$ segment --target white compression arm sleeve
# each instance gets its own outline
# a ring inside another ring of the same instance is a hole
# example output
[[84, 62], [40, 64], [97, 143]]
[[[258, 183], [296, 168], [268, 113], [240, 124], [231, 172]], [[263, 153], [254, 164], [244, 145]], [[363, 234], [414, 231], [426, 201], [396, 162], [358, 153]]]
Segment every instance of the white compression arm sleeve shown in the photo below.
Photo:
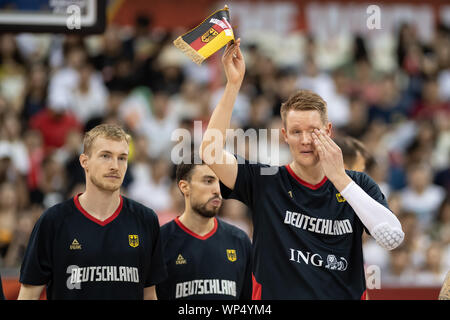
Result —
[[370, 232], [372, 236], [381, 246], [389, 250], [392, 250], [402, 243], [404, 236], [400, 222], [392, 212], [367, 194], [359, 185], [352, 181], [342, 190], [341, 194], [351, 206], [362, 222]]

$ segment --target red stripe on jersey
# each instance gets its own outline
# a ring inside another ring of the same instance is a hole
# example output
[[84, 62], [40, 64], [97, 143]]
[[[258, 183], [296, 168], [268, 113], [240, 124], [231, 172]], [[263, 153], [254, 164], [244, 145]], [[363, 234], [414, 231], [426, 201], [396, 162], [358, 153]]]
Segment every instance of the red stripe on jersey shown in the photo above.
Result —
[[360, 300], [369, 300], [369, 296], [368, 295], [367, 290], [365, 290], [362, 295]]
[[256, 281], [256, 279], [253, 273], [252, 274], [252, 280], [253, 284], [252, 289], [252, 300], [261, 300], [262, 289], [262, 285]]
[[212, 230], [208, 233], [203, 236], [201, 236], [192, 231], [185, 226], [183, 224], [179, 219], [179, 217], [176, 217], [174, 220], [179, 227], [184, 231], [192, 236], [201, 240], [205, 240], [212, 236], [217, 230], [218, 225], [217, 220], [218, 219], [214, 218], [214, 226]]
[[322, 181], [315, 185], [313, 185], [303, 180], [295, 174], [295, 173], [292, 169], [289, 164], [285, 166], [286, 167], [288, 171], [294, 179], [295, 179], [301, 184], [313, 190], [315, 190], [319, 188], [327, 181], [327, 177], [325, 176], [322, 180]]
[[78, 210], [86, 217], [92, 221], [102, 226], [104, 226], [111, 222], [118, 216], [122, 209], [123, 203], [123, 199], [121, 195], [119, 195], [120, 199], [120, 203], [118, 207], [115, 211], [110, 217], [103, 221], [100, 220], [94, 217], [85, 210], [81, 205], [79, 201], [79, 197], [81, 193], [74, 197], [74, 203]]

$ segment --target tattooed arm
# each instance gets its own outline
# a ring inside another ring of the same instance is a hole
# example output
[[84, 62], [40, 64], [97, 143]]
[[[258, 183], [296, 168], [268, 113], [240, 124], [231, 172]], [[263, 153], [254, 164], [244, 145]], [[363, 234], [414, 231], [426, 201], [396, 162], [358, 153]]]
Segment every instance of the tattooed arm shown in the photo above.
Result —
[[450, 300], [450, 271], [448, 271], [438, 298], [440, 300]]

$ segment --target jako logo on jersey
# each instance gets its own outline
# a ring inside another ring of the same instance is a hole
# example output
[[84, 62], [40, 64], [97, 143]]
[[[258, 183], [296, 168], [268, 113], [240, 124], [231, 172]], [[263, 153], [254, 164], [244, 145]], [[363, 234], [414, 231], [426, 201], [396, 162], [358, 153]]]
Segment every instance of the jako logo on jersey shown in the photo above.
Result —
[[131, 247], [135, 247], [139, 246], [139, 240], [138, 235], [128, 235], [129, 243], [129, 244]]
[[339, 193], [336, 194], [337, 201], [341, 203], [346, 201], [346, 199]]
[[236, 251], [235, 249], [228, 249], [226, 251], [227, 253], [227, 257], [229, 261], [234, 262], [237, 260], [237, 256]]
[[348, 268], [348, 263], [346, 259], [342, 257], [338, 259], [335, 255], [331, 254], [327, 255], [327, 263], [328, 264], [324, 265], [324, 261], [321, 255], [316, 253], [312, 254], [313, 253], [307, 251], [306, 253], [302, 252], [302, 251], [290, 248], [290, 259], [288, 260], [301, 264], [303, 263], [307, 265], [311, 264], [316, 267], [324, 267], [330, 270], [344, 271]]
[[77, 239], [74, 239], [72, 242], [72, 243], [69, 248], [71, 249], [69, 250], [81, 250], [81, 246], [79, 242], [78, 243]]
[[176, 265], [186, 264], [187, 263], [183, 256], [180, 254], [179, 254], [176, 260]]

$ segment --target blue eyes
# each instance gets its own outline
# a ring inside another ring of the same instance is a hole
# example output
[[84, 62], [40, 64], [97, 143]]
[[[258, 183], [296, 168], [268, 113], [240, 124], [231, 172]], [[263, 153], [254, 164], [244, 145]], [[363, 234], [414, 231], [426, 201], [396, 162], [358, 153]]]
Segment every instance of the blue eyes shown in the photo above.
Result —
[[[102, 153], [101, 158], [105, 159], [109, 159], [112, 157], [108, 154], [103, 154]], [[127, 161], [127, 158], [125, 157], [119, 157], [118, 159], [121, 161]]]

